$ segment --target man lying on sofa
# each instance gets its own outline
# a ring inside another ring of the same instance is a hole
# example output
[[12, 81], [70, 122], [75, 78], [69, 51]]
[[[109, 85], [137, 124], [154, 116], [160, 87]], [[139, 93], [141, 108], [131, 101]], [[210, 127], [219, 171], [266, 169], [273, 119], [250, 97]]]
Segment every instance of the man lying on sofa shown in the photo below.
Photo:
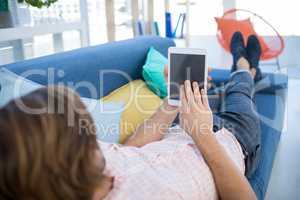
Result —
[[[196, 199], [248, 200], [257, 199], [244, 174], [250, 177], [256, 167], [259, 156], [260, 133], [259, 122], [252, 100], [254, 85], [254, 81], [261, 79], [261, 74], [258, 64], [260, 53], [260, 46], [256, 36], [249, 36], [246, 48], [241, 33], [235, 33], [232, 39], [231, 48], [234, 62], [232, 72], [231, 79], [226, 88], [225, 95], [225, 110], [215, 115], [212, 114], [206, 92], [199, 89], [197, 83], [186, 82], [181, 88], [181, 100], [182, 104], [180, 108], [170, 106], [165, 102], [152, 117], [139, 127], [133, 136], [128, 139], [125, 145], [111, 144], [96, 141], [96, 137], [92, 130], [81, 130], [78, 123], [68, 127], [69, 118], [73, 117], [77, 123], [78, 119], [86, 119], [86, 123], [93, 124], [93, 120], [81, 101], [79, 96], [67, 88], [55, 86], [40, 89], [16, 100], [12, 101], [0, 110], [0, 195], [1, 199], [145, 199]], [[38, 114], [25, 112], [19, 105], [20, 100], [27, 108], [48, 110]], [[169, 128], [178, 113], [180, 117], [180, 125]], [[77, 112], [79, 107], [81, 112]]]

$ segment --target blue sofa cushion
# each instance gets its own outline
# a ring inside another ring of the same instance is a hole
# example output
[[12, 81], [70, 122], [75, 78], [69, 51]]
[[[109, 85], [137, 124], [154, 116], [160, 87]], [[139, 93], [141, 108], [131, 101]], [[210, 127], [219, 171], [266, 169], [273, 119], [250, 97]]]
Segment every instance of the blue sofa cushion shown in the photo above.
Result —
[[165, 56], [167, 56], [168, 47], [176, 45], [171, 39], [165, 39], [158, 37], [139, 37], [133, 40], [127, 40], [118, 42], [114, 42], [102, 45], [84, 48], [33, 59], [3, 66], [21, 76], [32, 71], [32, 75], [28, 76], [26, 75], [28, 79], [43, 85], [62, 83], [64, 83], [76, 90], [82, 97], [99, 98], [106, 95], [112, 91], [127, 83], [131, 80], [140, 79], [142, 78], [142, 66], [144, 65], [147, 53], [150, 47], [152, 46]]
[[260, 162], [257, 169], [254, 174], [249, 180], [253, 188], [257, 195], [260, 200], [264, 199], [270, 177], [273, 164], [277, 148], [280, 138], [284, 123], [285, 103], [286, 90], [278, 91], [277, 95], [263, 94], [256, 94], [255, 99], [257, 110], [260, 116], [261, 122], [261, 129], [262, 133], [261, 138], [262, 143], [261, 146]]

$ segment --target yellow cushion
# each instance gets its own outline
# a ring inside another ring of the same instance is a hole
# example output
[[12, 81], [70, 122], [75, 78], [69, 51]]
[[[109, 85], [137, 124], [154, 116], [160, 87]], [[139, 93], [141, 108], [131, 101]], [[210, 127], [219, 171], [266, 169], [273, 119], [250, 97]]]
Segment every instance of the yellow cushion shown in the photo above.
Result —
[[124, 102], [124, 110], [122, 114], [120, 125], [120, 143], [123, 143], [135, 130], [144, 120], [149, 118], [158, 108], [162, 104], [162, 100], [151, 91], [148, 88], [145, 83], [141, 80], [136, 80], [129, 83], [114, 91], [107, 96], [103, 98], [103, 101], [108, 102], [120, 102], [120, 101]]

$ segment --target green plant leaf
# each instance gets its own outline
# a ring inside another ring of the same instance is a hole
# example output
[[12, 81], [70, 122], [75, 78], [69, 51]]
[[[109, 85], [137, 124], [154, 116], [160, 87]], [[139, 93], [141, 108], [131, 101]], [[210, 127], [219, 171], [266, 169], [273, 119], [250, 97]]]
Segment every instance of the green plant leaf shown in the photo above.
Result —
[[8, 0], [0, 0], [0, 11], [8, 11]]
[[40, 8], [44, 7], [48, 7], [52, 5], [54, 3], [58, 1], [59, 0], [45, 0], [47, 1], [43, 0], [18, 0], [19, 3], [27, 3], [27, 4], [32, 6], [35, 7]]

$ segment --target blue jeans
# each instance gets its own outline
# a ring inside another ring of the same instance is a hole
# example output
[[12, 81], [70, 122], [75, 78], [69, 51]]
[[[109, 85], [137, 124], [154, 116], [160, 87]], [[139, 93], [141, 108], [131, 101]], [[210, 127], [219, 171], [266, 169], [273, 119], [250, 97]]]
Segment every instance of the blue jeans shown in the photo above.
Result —
[[219, 130], [224, 127], [233, 133], [240, 144], [243, 150], [245, 157], [246, 174], [247, 178], [251, 177], [258, 165], [260, 150], [261, 139], [260, 122], [253, 100], [254, 90], [254, 82], [252, 76], [247, 72], [242, 71], [233, 73], [229, 81], [225, 86], [222, 92], [219, 93], [219, 99], [212, 98], [210, 102], [210, 105], [214, 113], [214, 125], [213, 127], [215, 132]]

